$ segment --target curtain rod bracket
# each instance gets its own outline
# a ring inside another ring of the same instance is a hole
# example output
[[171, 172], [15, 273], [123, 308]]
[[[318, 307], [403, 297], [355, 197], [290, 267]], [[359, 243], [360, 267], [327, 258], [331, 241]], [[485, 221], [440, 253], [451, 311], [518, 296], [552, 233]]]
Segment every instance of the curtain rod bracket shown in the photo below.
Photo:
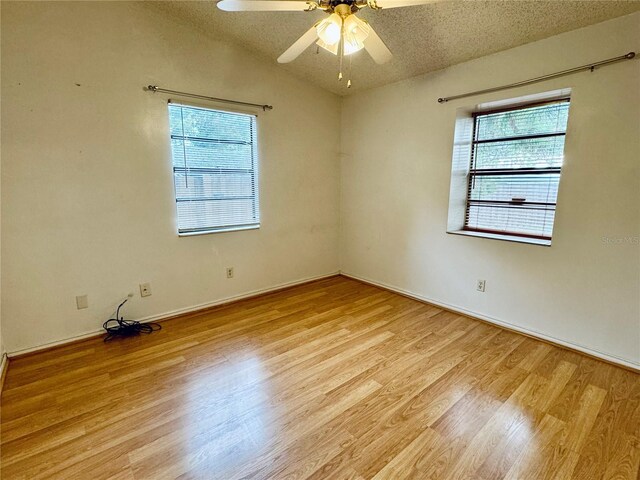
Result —
[[597, 67], [604, 66], [626, 60], [630, 60], [636, 57], [636, 53], [632, 51], [624, 55], [619, 56], [569, 69], [522, 81], [496, 87], [445, 97], [441, 97], [437, 99], [438, 103], [445, 103], [452, 100], [488, 93], [499, 91], [531, 84], [550, 79], [586, 70], [594, 72]]

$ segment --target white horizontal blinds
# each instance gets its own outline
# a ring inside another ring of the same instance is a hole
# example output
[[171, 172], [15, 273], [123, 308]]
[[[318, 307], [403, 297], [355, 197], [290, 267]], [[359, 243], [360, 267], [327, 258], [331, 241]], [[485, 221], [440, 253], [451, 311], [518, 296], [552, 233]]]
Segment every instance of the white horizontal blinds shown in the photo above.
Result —
[[169, 111], [173, 164], [179, 233], [187, 233], [259, 226], [259, 219], [257, 165], [256, 116], [175, 104], [169, 104]]
[[496, 112], [475, 114], [473, 145], [467, 197], [465, 229], [482, 232], [523, 236], [541, 239], [551, 239], [562, 163], [569, 104], [569, 99], [550, 103]]

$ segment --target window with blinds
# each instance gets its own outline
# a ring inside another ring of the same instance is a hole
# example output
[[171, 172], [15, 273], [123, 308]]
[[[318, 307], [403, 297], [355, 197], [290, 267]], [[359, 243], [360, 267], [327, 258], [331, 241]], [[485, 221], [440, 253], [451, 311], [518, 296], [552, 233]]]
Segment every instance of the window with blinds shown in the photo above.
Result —
[[569, 99], [497, 111], [475, 113], [474, 117], [464, 230], [475, 232], [523, 237], [550, 241], [552, 236], [568, 116]]
[[170, 103], [169, 108], [170, 131], [179, 234], [188, 234], [259, 228], [259, 210], [256, 131], [256, 116]]

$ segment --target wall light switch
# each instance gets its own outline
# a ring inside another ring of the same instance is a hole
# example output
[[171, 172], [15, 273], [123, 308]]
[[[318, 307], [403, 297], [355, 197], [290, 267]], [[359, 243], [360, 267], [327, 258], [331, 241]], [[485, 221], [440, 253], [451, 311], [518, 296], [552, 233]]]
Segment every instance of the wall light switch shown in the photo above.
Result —
[[82, 295], [80, 296], [76, 296], [76, 301], [77, 309], [79, 310], [88, 308], [88, 295]]

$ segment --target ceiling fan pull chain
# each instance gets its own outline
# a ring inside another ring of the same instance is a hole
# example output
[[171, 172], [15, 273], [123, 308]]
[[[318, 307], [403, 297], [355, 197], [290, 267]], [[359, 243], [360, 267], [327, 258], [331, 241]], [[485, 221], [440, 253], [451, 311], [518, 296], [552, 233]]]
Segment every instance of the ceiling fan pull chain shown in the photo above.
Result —
[[343, 44], [341, 39], [340, 43], [339, 52], [339, 67], [338, 80], [341, 81], [343, 77]]
[[349, 57], [349, 61], [347, 79], [347, 88], [351, 88], [351, 81], [352, 63], [352, 59], [353, 55], [350, 55]]
[[343, 76], [343, 68], [344, 46], [344, 21], [345, 20], [341, 19], [341, 28], [339, 44], [339, 73], [338, 77], [339, 81], [342, 80]]

